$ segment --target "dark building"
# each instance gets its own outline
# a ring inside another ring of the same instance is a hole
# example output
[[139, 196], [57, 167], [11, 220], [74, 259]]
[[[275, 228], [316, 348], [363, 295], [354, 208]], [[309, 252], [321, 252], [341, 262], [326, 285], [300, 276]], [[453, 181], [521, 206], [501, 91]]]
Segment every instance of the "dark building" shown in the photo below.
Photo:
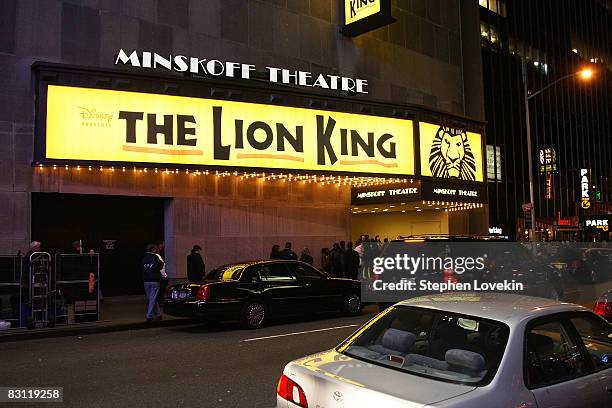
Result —
[[[484, 113], [478, 3], [455, 0], [391, 1], [393, 22], [384, 19], [382, 27], [350, 38], [340, 33], [339, 0], [156, 0], [138, 1], [98, 0], [1, 0], [0, 5], [0, 188], [0, 254], [24, 253], [31, 239], [41, 240], [46, 249], [65, 250], [75, 240], [82, 240], [85, 252], [92, 249], [114, 258], [103, 273], [102, 286], [108, 293], [140, 291], [137, 262], [147, 242], [164, 240], [169, 277], [185, 277], [185, 257], [194, 243], [202, 246], [207, 268], [234, 261], [267, 257], [272, 245], [292, 241], [296, 251], [310, 247], [318, 264], [319, 249], [357, 234], [352, 225], [374, 236], [381, 224], [398, 226], [395, 231], [479, 233], [486, 230], [486, 195], [484, 170], [479, 164], [461, 191], [452, 183], [435, 199], [412, 193], [412, 204], [399, 211], [402, 202], [379, 209], [352, 215], [351, 186], [337, 174], [370, 176], [367, 162], [345, 174], [328, 167], [329, 171], [289, 170], [271, 165], [253, 158], [224, 167], [208, 167], [186, 160], [205, 156], [211, 147], [203, 142], [206, 121], [190, 112], [150, 112], [154, 107], [208, 105], [255, 107], [274, 120], [297, 120], [298, 115], [281, 115], [282, 108], [300, 108], [303, 116], [319, 110], [360, 120], [366, 126], [378, 126], [374, 116], [406, 127], [405, 141], [412, 143], [424, 123], [475, 137], [474, 154], [481, 154]], [[266, 80], [266, 67], [367, 80], [367, 93], [274, 84]], [[199, 59], [232, 62], [254, 67], [253, 78], [243, 80], [177, 72], [182, 68], [173, 58], [174, 69], [164, 68], [165, 60], [176, 55], [195, 59], [195, 68], [201, 67]], [[416, 143], [401, 162], [411, 168], [404, 177], [418, 189], [421, 175]], [[473, 193], [480, 188], [479, 197], [463, 200], [459, 193]], [[268, 132], [266, 123], [259, 122], [251, 132]], [[154, 53], [157, 69], [143, 67]], [[176, 138], [182, 146], [173, 145], [173, 122], [180, 133]], [[152, 141], [168, 144], [165, 150], [146, 145]], [[136, 51], [139, 67], [127, 61]], [[430, 172], [424, 179], [446, 178]], [[193, 123], [197, 118], [200, 128], [196, 137]], [[128, 114], [120, 105], [129, 100]], [[252, 144], [264, 145], [260, 136]]]
[[[530, 222], [521, 205], [530, 202], [528, 174], [524, 95], [522, 73], [522, 61], [526, 65], [528, 94], [533, 94], [560, 80], [529, 101], [531, 123], [536, 225], [537, 236], [542, 239], [607, 239], [608, 233], [605, 227], [612, 212], [612, 139], [610, 130], [612, 125], [612, 2], [608, 0], [480, 0], [481, 32], [486, 109], [490, 212], [490, 226], [500, 228], [507, 234], [521, 238], [527, 237]], [[595, 75], [587, 81], [572, 74], [586, 68], [592, 69]], [[588, 203], [582, 205], [583, 189], [586, 184]]]

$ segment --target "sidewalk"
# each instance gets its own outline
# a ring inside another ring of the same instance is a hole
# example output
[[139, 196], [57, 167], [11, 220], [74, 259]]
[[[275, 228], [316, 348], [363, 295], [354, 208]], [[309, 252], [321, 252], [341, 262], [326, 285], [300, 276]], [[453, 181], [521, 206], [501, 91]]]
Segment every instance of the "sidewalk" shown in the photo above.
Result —
[[181, 318], [165, 315], [162, 321], [149, 323], [145, 322], [145, 295], [136, 296], [127, 296], [107, 297], [101, 305], [100, 321], [95, 322], [81, 323], [64, 326], [58, 326], [54, 328], [29, 329], [11, 329], [4, 331], [0, 331], [0, 342], [65, 336], [129, 330], [135, 330], [156, 327], [166, 327], [198, 323], [197, 321], [189, 318]]

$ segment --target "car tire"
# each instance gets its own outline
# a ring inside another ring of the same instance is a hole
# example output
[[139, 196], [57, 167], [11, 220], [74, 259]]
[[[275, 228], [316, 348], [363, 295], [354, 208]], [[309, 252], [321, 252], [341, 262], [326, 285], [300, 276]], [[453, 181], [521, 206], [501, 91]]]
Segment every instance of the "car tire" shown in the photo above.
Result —
[[362, 305], [360, 296], [357, 292], [346, 295], [343, 301], [343, 311], [345, 315], [352, 316], [356, 316], [360, 314], [362, 310]]
[[266, 323], [268, 311], [266, 306], [264, 302], [260, 300], [253, 300], [247, 302], [243, 307], [241, 311], [240, 320], [242, 327], [246, 329], [257, 329], [261, 327]]

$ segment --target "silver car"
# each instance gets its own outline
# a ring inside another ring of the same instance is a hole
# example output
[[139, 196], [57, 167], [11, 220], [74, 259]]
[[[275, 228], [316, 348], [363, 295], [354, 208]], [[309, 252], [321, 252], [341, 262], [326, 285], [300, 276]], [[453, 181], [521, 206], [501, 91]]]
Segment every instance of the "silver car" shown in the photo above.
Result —
[[612, 407], [612, 325], [582, 306], [539, 298], [518, 295], [485, 293], [462, 293], [420, 297], [399, 303], [387, 309], [364, 325], [336, 348], [296, 360], [286, 365], [277, 388], [277, 407], [289, 408], [394, 407], [510, 407], [515, 408]]

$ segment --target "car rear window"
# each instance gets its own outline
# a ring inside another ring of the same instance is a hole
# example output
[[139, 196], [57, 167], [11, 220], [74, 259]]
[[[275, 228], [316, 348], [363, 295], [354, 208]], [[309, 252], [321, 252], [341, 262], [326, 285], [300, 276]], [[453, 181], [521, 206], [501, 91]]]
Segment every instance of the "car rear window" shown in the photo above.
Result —
[[509, 334], [509, 327], [501, 322], [471, 316], [406, 306], [395, 306], [378, 316], [338, 347], [338, 351], [352, 357], [415, 375], [422, 376], [442, 381], [475, 385], [484, 385], [491, 381], [497, 371], [506, 346]]
[[238, 280], [240, 279], [240, 276], [245, 267], [242, 263], [238, 265], [227, 265], [219, 267], [211, 271], [206, 275], [205, 280], [225, 281]]

